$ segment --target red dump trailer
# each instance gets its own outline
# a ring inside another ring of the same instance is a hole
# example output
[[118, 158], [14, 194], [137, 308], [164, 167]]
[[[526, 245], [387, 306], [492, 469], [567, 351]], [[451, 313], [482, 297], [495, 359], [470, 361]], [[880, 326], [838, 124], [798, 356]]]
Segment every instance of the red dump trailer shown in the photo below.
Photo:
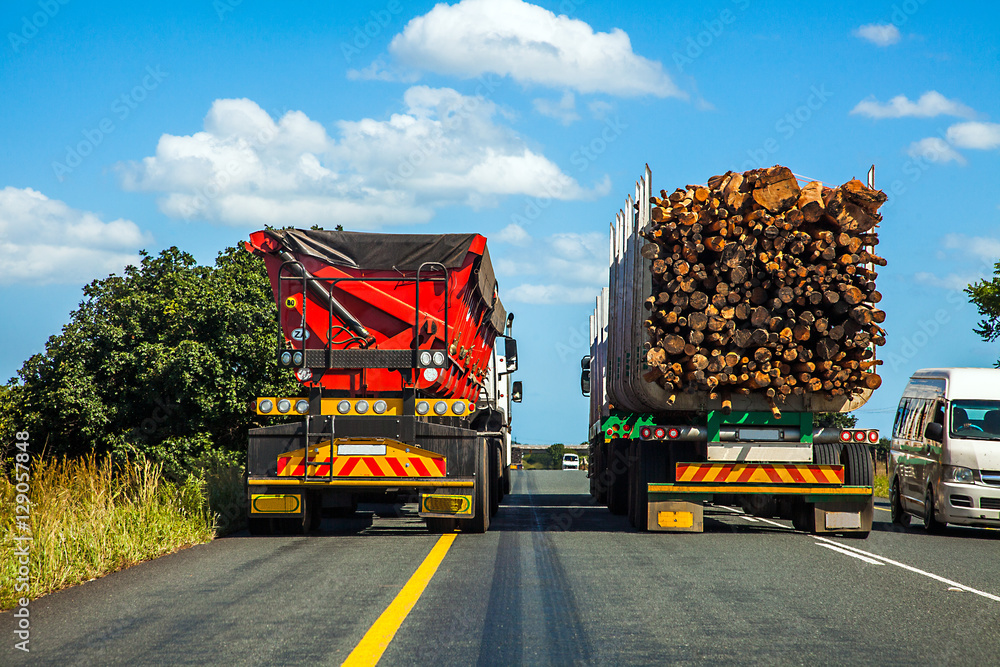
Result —
[[509, 382], [517, 364], [516, 343], [509, 337], [511, 321], [500, 300], [484, 236], [473, 234], [412, 235], [285, 229], [252, 233], [246, 249], [264, 259], [279, 312], [280, 325], [276, 353], [276, 363], [294, 373], [303, 388], [303, 396], [257, 398], [257, 415], [302, 416], [302, 420], [250, 430], [248, 452], [248, 492], [251, 533], [298, 532], [317, 527], [322, 514], [350, 515], [360, 499], [387, 502], [416, 500], [430, 530], [484, 532], [509, 486], [506, 443], [510, 430], [510, 402], [520, 401], [520, 384]]

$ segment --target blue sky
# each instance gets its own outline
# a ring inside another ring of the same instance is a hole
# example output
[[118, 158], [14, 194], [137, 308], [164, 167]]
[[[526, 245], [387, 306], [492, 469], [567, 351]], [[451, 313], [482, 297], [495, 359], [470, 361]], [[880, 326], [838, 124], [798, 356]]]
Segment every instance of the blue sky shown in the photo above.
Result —
[[587, 436], [587, 407], [577, 388], [593, 298], [607, 278], [607, 227], [647, 162], [657, 190], [704, 182], [713, 174], [781, 163], [810, 178], [838, 185], [876, 165], [876, 185], [888, 193], [879, 249], [889, 262], [878, 278], [888, 316], [883, 386], [859, 415], [862, 425], [888, 430], [900, 392], [913, 369], [932, 366], [992, 366], [1000, 347], [982, 342], [971, 331], [978, 317], [959, 289], [1000, 259], [1000, 44], [996, 4], [924, 2], [803, 3], [732, 0], [698, 3], [466, 0], [462, 2], [282, 3], [224, 0], [169, 4], [15, 0], [0, 8], [0, 132], [5, 158], [0, 164], [0, 372], [7, 379], [66, 322], [87, 281], [119, 271], [144, 248], [154, 253], [175, 244], [205, 262], [267, 223], [409, 232], [478, 232], [488, 236], [506, 306], [515, 313], [525, 399], [515, 417], [515, 437], [526, 442], [582, 442]]

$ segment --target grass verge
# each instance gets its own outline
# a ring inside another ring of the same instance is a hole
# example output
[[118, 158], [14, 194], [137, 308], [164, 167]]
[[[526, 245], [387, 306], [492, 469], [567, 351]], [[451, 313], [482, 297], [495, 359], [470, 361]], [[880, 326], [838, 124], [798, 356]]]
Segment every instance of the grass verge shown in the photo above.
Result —
[[11, 475], [6, 471], [0, 474], [0, 536], [0, 608], [11, 608], [19, 597], [35, 598], [195, 544], [211, 540], [219, 528], [232, 526], [239, 513], [234, 497], [242, 497], [242, 478], [238, 494], [233, 495], [234, 473], [211, 469], [180, 484], [167, 481], [161, 475], [160, 467], [147, 461], [120, 466], [90, 458], [37, 460], [32, 468], [30, 482], [30, 510], [31, 546], [28, 566], [31, 580], [28, 594], [16, 590], [18, 567], [14, 537], [25, 533], [16, 524], [17, 489]]
[[882, 498], [889, 498], [889, 480], [888, 475], [882, 474], [876, 474], [874, 481], [874, 496]]

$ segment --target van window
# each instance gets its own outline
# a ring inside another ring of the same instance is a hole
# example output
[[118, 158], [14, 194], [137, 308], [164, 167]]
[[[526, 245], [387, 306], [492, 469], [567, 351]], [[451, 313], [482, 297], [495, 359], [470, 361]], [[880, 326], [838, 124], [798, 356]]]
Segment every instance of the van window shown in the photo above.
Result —
[[1000, 440], [1000, 401], [976, 400], [956, 400], [951, 403], [949, 430], [952, 437], [967, 438], [985, 440]]
[[897, 410], [893, 428], [893, 437], [900, 437], [903, 430], [904, 421], [908, 404], [908, 399], [904, 399], [901, 400]]

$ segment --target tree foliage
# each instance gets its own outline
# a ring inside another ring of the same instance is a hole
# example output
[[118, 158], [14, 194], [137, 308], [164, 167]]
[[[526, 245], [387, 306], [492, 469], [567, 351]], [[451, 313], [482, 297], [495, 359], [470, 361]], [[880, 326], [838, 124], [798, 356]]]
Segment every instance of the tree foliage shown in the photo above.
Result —
[[49, 338], [44, 354], [32, 355], [18, 372], [23, 385], [15, 388], [23, 426], [31, 430], [33, 442], [44, 442], [48, 452], [74, 455], [92, 452], [129, 456], [138, 453], [163, 463], [166, 470], [176, 475], [208, 456], [233, 460], [245, 449], [246, 433], [257, 418], [247, 407], [256, 396], [295, 395], [299, 387], [289, 372], [279, 371], [273, 357], [277, 343], [277, 311], [263, 262], [241, 248], [228, 248], [219, 254], [213, 266], [199, 266], [192, 256], [173, 247], [155, 257], [143, 252], [142, 265], [91, 283], [83, 289], [84, 299], [60, 334]]
[[851, 413], [843, 413], [830, 412], [826, 413], [815, 413], [813, 417], [813, 424], [814, 428], [832, 428], [847, 429], [854, 428], [857, 422], [857, 417]]
[[992, 342], [1000, 338], [1000, 261], [994, 265], [994, 276], [989, 280], [984, 279], [966, 286], [965, 291], [972, 303], [976, 305], [981, 319], [974, 331], [977, 334], [987, 342]]

